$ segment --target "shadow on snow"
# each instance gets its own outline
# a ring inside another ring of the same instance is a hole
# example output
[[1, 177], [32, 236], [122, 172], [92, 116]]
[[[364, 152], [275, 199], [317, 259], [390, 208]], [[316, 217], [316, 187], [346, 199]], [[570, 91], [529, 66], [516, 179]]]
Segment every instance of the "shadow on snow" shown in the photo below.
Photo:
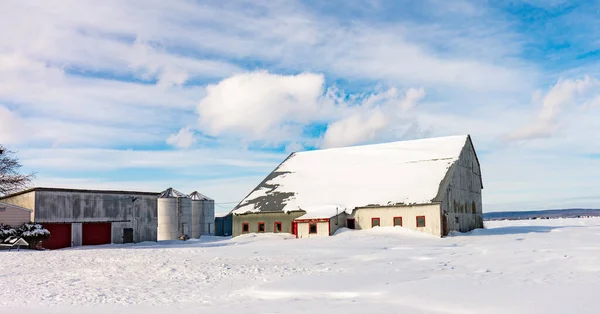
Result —
[[[558, 229], [566, 228], [567, 226], [505, 226], [507, 227], [498, 227], [482, 229], [476, 229], [471, 231], [467, 233], [457, 233], [453, 236], [487, 236], [510, 235], [520, 234], [537, 233], [548, 233]], [[577, 226], [568, 226], [569, 228], [573, 228]]]

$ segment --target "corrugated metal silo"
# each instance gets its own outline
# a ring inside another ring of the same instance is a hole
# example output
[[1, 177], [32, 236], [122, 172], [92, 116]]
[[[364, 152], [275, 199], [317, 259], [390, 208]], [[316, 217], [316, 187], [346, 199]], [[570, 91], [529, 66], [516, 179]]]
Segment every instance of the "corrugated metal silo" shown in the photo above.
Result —
[[159, 195], [157, 202], [158, 225], [157, 234], [157, 241], [170, 240], [175, 240], [184, 235], [190, 236], [191, 232], [192, 218], [192, 209], [190, 197], [172, 188], [168, 188]]
[[214, 200], [202, 194], [197, 192], [193, 192], [190, 197], [198, 202], [200, 210], [200, 220], [199, 218], [200, 226], [200, 235], [214, 235], [215, 230], [214, 219], [215, 221], [214, 204]]
[[192, 216], [192, 238], [200, 238], [201, 234], [202, 234], [203, 220], [202, 205], [203, 207], [203, 195], [195, 191], [190, 194], [189, 196], [191, 200]]

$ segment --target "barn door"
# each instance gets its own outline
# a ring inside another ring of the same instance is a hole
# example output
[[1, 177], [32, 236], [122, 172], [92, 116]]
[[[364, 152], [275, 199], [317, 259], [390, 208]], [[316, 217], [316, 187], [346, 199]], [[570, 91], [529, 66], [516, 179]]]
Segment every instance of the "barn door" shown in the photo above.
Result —
[[133, 243], [133, 228], [124, 228], [123, 231], [123, 243]]
[[445, 213], [443, 216], [442, 214], [443, 232], [443, 236], [447, 236], [448, 234], [448, 225], [447, 216]]
[[292, 224], [292, 234], [296, 236], [297, 238], [298, 234], [298, 226], [297, 222], [293, 221]]

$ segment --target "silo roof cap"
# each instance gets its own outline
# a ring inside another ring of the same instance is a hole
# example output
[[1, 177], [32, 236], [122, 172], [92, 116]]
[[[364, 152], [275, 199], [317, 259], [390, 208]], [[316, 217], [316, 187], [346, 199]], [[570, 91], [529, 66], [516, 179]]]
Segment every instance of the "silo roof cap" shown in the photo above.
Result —
[[196, 191], [194, 191], [188, 196], [193, 200], [210, 201], [214, 200]]
[[188, 196], [172, 188], [168, 188], [160, 194], [158, 198], [187, 198]]

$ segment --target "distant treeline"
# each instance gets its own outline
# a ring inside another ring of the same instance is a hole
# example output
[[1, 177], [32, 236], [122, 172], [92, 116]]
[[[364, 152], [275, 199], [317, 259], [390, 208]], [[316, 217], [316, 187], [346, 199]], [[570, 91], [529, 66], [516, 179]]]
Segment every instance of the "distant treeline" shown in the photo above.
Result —
[[483, 214], [484, 220], [518, 220], [541, 219], [570, 218], [593, 217], [600, 217], [600, 209], [555, 209], [551, 210], [523, 211], [493, 212]]

